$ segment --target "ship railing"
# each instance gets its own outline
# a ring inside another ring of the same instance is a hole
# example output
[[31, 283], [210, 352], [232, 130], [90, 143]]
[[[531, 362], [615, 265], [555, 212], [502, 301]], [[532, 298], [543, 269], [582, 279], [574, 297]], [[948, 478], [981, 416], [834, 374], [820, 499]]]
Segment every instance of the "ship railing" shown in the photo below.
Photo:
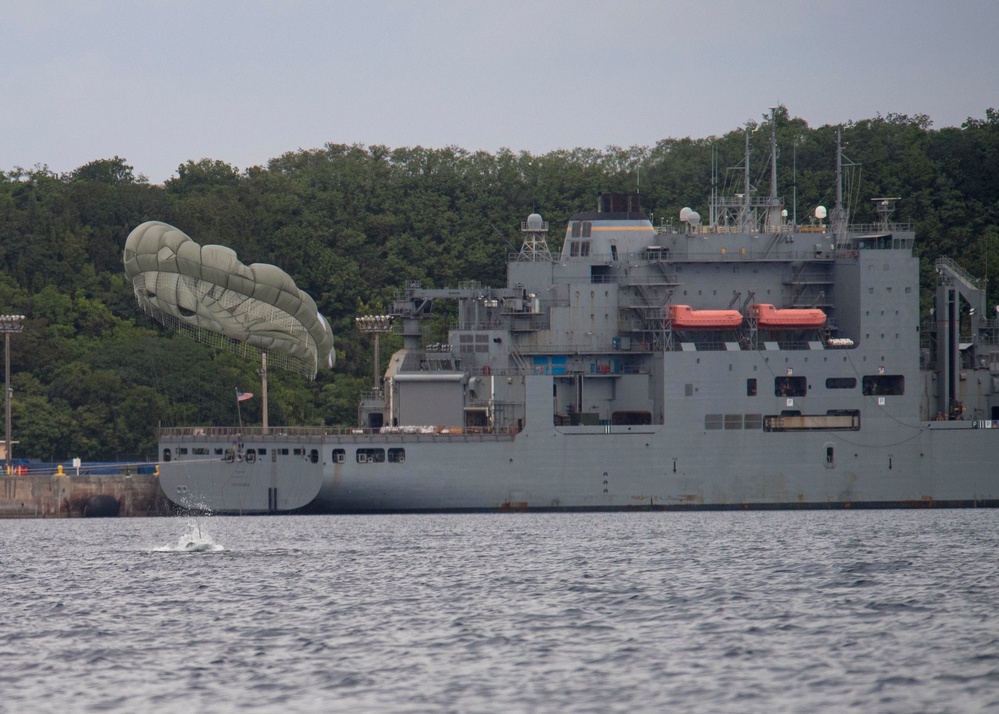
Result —
[[631, 338], [629, 346], [618, 343], [611, 342], [605, 345], [560, 344], [542, 343], [535, 344], [522, 342], [518, 342], [517, 351], [522, 355], [581, 355], [627, 353], [627, 352], [646, 353], [652, 351], [649, 343]]
[[516, 427], [464, 427], [430, 426], [367, 428], [338, 426], [288, 427], [231, 427], [159, 427], [159, 438], [216, 440], [221, 438], [243, 441], [264, 436], [270, 440], [286, 440], [290, 442], [303, 438], [309, 438], [406, 434], [416, 434], [428, 436], [456, 436], [509, 435], [517, 433]]
[[278, 427], [232, 426], [201, 426], [189, 427], [159, 427], [159, 438], [202, 438], [206, 440], [224, 438], [238, 439], [250, 436], [266, 436], [278, 438], [316, 437], [324, 435], [330, 427], [316, 426]]
[[[734, 263], [767, 262], [805, 260], [809, 261], [822, 260], [832, 260], [836, 255], [836, 251], [830, 249], [828, 245], [823, 245], [817, 248], [813, 246], [809, 249], [773, 252], [766, 252], [762, 246], [750, 248], [744, 247], [727, 247], [708, 249], [693, 248], [689, 246], [679, 246], [671, 252], [669, 262], [675, 263], [692, 262], [725, 262]], [[647, 262], [657, 262], [650, 258]], [[568, 280], [565, 282], [579, 282]]]
[[891, 222], [887, 227], [882, 223], [864, 223], [852, 224], [848, 226], [848, 232], [856, 234], [879, 234], [899, 232], [914, 232], [914, 224], [908, 223]]

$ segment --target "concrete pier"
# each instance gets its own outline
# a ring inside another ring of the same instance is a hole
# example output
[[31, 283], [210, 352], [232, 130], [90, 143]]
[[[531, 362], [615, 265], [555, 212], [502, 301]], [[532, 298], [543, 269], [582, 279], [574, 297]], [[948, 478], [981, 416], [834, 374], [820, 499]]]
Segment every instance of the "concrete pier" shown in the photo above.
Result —
[[175, 512], [160, 488], [158, 476], [154, 474], [127, 473], [88, 475], [48, 474], [16, 475], [0, 475], [0, 518], [40, 518], [89, 517], [116, 515], [120, 517], [171, 515]]

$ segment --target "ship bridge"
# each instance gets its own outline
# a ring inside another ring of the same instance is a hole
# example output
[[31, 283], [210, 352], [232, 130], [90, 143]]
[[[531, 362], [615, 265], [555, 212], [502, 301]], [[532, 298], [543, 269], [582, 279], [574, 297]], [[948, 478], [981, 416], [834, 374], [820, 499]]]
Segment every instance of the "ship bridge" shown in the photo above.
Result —
[[650, 220], [640, 208], [637, 194], [602, 194], [599, 198], [596, 211], [578, 213], [572, 216], [567, 227], [561, 255], [561, 261], [577, 259], [596, 261], [616, 262], [624, 255], [638, 252], [655, 242], [656, 232]]

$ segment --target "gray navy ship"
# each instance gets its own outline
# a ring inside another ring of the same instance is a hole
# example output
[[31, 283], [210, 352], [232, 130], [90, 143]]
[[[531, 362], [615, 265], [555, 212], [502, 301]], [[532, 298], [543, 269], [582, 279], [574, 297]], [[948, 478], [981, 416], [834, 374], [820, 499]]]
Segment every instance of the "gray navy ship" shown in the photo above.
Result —
[[[712, 197], [708, 220], [685, 208], [678, 225], [656, 226], [642, 210], [638, 194], [602, 194], [593, 210], [571, 216], [559, 254], [549, 252], [546, 221], [534, 213], [522, 224], [523, 245], [510, 259], [504, 288], [469, 283], [446, 290], [407, 285], [372, 331], [394, 329], [404, 341], [361, 404], [353, 427], [169, 427], [160, 429], [161, 486], [168, 497], [182, 507], [222, 513], [264, 513], [309, 510], [335, 513], [437, 511], [906, 507], [999, 506], [999, 477], [993, 469], [999, 450], [999, 321], [986, 306], [984, 285], [947, 258], [937, 261], [935, 303], [931, 320], [921, 324], [919, 270], [912, 227], [893, 221], [895, 197], [875, 197], [879, 220], [854, 226], [842, 201], [842, 153], [836, 148], [837, 200], [828, 213], [820, 206], [806, 225], [794, 225], [776, 194], [776, 158], [772, 157], [770, 196], [751, 195], [747, 156], [744, 193]], [[445, 343], [424, 344], [423, 321], [441, 301], [457, 301], [457, 318]]]

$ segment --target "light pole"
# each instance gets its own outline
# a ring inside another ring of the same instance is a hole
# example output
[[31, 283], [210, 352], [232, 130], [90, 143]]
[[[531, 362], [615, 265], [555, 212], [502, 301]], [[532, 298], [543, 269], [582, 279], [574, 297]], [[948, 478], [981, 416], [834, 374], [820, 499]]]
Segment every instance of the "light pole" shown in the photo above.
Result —
[[5, 392], [6, 424], [5, 437], [6, 441], [5, 462], [5, 474], [11, 474], [11, 412], [12, 390], [10, 386], [10, 334], [17, 332], [21, 332], [23, 328], [22, 322], [24, 319], [24, 315], [0, 315], [0, 332], [3, 332], [5, 340]]
[[380, 389], [379, 368], [379, 340], [380, 334], [391, 332], [393, 316], [387, 315], [369, 315], [355, 318], [357, 326], [362, 332], [374, 334], [374, 390]]

